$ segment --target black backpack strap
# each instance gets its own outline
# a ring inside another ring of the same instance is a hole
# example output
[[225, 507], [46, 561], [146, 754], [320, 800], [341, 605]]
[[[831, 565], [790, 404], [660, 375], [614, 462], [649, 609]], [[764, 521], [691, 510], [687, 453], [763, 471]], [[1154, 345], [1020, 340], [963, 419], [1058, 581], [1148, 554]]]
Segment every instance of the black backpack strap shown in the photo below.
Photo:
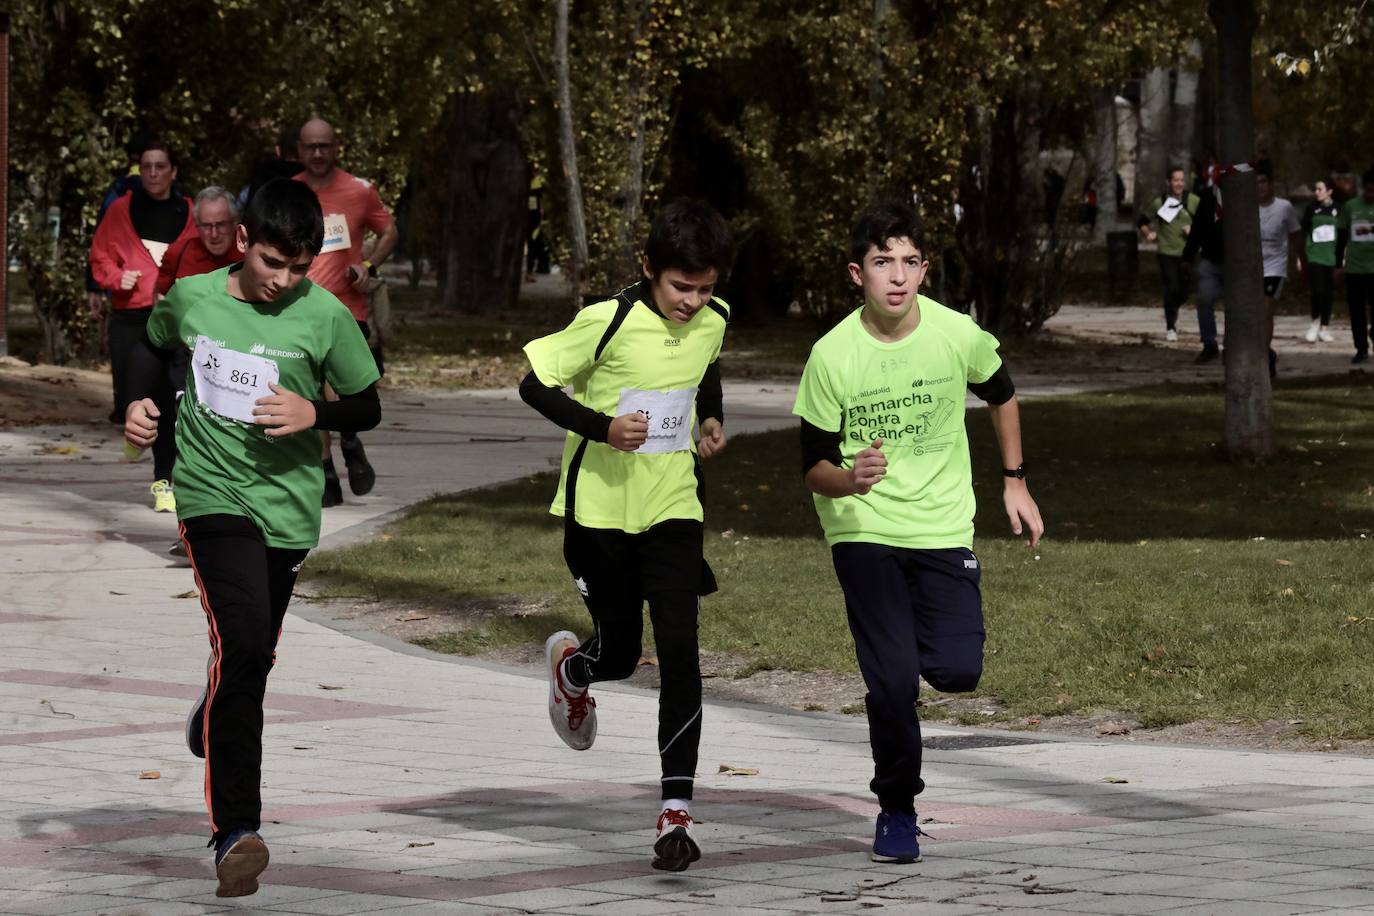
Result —
[[638, 283], [621, 291], [614, 297], [617, 303], [615, 312], [596, 348], [594, 355], [594, 361], [599, 361], [606, 347], [617, 332], [634, 306], [635, 302], [629, 294], [638, 289]]

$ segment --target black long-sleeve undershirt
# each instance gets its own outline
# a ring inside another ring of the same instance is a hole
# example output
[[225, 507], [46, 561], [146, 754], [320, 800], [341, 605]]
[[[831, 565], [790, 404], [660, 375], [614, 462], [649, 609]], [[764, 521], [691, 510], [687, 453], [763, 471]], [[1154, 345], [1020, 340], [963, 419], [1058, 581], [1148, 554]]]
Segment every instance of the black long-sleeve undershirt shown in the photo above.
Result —
[[[380, 403], [375, 384], [371, 384], [359, 392], [340, 396], [339, 401], [312, 400], [316, 415], [315, 429], [344, 433], [354, 433], [369, 430], [377, 426], [381, 418]], [[145, 334], [139, 346], [130, 352], [126, 389], [129, 403], [150, 397], [176, 356], [176, 349], [166, 349], [156, 346]]]
[[1345, 254], [1350, 240], [1350, 228], [1338, 228], [1337, 231], [1335, 264], [1337, 268], [1344, 268]]
[[[592, 441], [604, 443], [608, 441], [609, 429], [613, 418], [592, 409], [576, 401], [561, 388], [545, 385], [533, 370], [522, 379], [519, 389], [522, 400], [556, 425]], [[698, 389], [696, 407], [698, 422], [712, 417], [724, 423], [723, 408], [723, 393], [718, 363], [713, 361], [707, 368]]]

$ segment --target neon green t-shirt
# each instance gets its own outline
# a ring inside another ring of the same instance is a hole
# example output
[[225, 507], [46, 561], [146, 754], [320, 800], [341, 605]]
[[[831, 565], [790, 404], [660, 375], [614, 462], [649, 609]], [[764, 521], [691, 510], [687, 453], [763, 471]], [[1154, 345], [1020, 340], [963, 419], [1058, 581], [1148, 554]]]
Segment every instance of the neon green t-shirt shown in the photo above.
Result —
[[[565, 441], [559, 485], [549, 512], [563, 517], [571, 493], [576, 523], [587, 527], [639, 533], [666, 519], [703, 520], [696, 469], [696, 448], [690, 434], [696, 426], [694, 397], [707, 367], [719, 357], [729, 312], [727, 304], [716, 298], [684, 325], [665, 318], [648, 302], [647, 283], [640, 283], [624, 292], [634, 304], [597, 359], [595, 354], [617, 310], [614, 298], [585, 307], [562, 331], [529, 342], [524, 350], [539, 381], [550, 387], [573, 386], [572, 398], [589, 408], [612, 418], [621, 414], [622, 397], [635, 397], [634, 392], [663, 392], [676, 399], [681, 409], [650, 416], [650, 441], [635, 453], [624, 452], [569, 432]], [[656, 440], [667, 451], [651, 453], [645, 451]], [[685, 440], [670, 441], [680, 430], [686, 432]]]
[[1359, 275], [1374, 274], [1374, 203], [1366, 203], [1361, 196], [1356, 196], [1345, 202], [1341, 209], [1337, 223], [1338, 229], [1349, 230], [1349, 238], [1345, 251], [1345, 260], [1344, 267], [1347, 273]]
[[[354, 318], [336, 297], [306, 279], [271, 303], [250, 303], [229, 295], [226, 284], [232, 267], [179, 280], [154, 308], [146, 325], [150, 341], [164, 350], [183, 344], [206, 360], [210, 352], [224, 362], [245, 356], [255, 368], [262, 359], [276, 364], [279, 386], [311, 400], [323, 399], [322, 380], [327, 380], [341, 394], [355, 394], [380, 378], [374, 360]], [[178, 410], [176, 436], [179, 453], [174, 475], [179, 519], [215, 514], [247, 516], [260, 530], [268, 547], [300, 549], [318, 544], [323, 478], [318, 433], [312, 429], [282, 437], [268, 437], [264, 428], [217, 412], [198, 394], [197, 367], [191, 366]]]
[[841, 467], [852, 467], [855, 455], [881, 436], [888, 465], [885, 477], [867, 494], [835, 498], [813, 495], [827, 543], [867, 542], [907, 548], [938, 549], [972, 546], [975, 505], [964, 416], [967, 384], [987, 381], [1001, 365], [997, 340], [968, 317], [922, 296], [917, 299], [922, 316], [916, 330], [898, 343], [877, 341], [860, 322], [861, 309], [856, 309], [814, 345], [799, 386], [793, 413], [822, 430], [841, 433]]
[[1305, 239], [1305, 248], [1308, 261], [1313, 264], [1335, 267], [1336, 237], [1339, 208], [1333, 204], [1323, 206], [1315, 203], [1309, 205], [1309, 226]]

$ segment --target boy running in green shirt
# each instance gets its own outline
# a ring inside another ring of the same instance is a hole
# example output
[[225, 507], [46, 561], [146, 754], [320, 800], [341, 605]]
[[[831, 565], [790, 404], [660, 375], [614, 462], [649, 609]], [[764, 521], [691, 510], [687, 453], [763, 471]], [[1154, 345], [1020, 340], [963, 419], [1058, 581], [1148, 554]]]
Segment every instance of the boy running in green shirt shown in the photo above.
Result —
[[1017, 400], [993, 338], [967, 317], [917, 294], [928, 268], [920, 219], [906, 206], [879, 206], [862, 213], [852, 234], [850, 276], [863, 291], [864, 303], [814, 345], [800, 384], [794, 411], [801, 419], [803, 467], [831, 552], [868, 694], [865, 699], [875, 771], [870, 787], [880, 802], [872, 854], [874, 861], [908, 863], [920, 858], [914, 799], [921, 791], [921, 736], [915, 709], [919, 678], [946, 692], [973, 690], [981, 675], [984, 628], [979, 587], [979, 563], [971, 549], [975, 508], [964, 416], [966, 388], [988, 402], [1005, 472], [1004, 504], [1014, 532], [1035, 547], [1044, 531], [1039, 511], [1025, 484]]
[[706, 459], [725, 448], [720, 375], [716, 364], [729, 315], [728, 305], [711, 295], [729, 261], [730, 235], [724, 220], [705, 203], [681, 200], [665, 205], [654, 219], [645, 248], [642, 280], [611, 299], [585, 307], [564, 330], [531, 342], [524, 348], [533, 369], [520, 385], [522, 399], [568, 432], [558, 490], [550, 510], [565, 522], [564, 557], [594, 623], [594, 633], [582, 643], [569, 631], [554, 633], [546, 643], [550, 715], [556, 732], [572, 749], [587, 750], [596, 738], [597, 711], [590, 684], [631, 677], [640, 658], [644, 602], [648, 603], [661, 674], [658, 740], [662, 778], [653, 867], [680, 872], [700, 857], [689, 810], [701, 731], [702, 695], [697, 638], [700, 597], [717, 589], [703, 554], [703, 514], [698, 456]]
[[[344, 432], [368, 430], [380, 422], [376, 364], [355, 321], [338, 299], [305, 278], [323, 239], [323, 220], [316, 194], [300, 182], [281, 179], [265, 183], [246, 208], [236, 237], [243, 263], [178, 282], [150, 314], [144, 343], [132, 368], [124, 437], [135, 447], [146, 448], [157, 438], [160, 412], [148, 393], [180, 345], [192, 350], [191, 368], [178, 409], [176, 435], [180, 456], [175, 472], [180, 530], [208, 622], [211, 652], [206, 693], [192, 710], [185, 737], [193, 754], [206, 759], [205, 786], [221, 898], [255, 893], [269, 850], [260, 836], [263, 699], [286, 609], [300, 565], [318, 541], [323, 480], [316, 429]], [[342, 395], [338, 402], [324, 401], [324, 380]]]

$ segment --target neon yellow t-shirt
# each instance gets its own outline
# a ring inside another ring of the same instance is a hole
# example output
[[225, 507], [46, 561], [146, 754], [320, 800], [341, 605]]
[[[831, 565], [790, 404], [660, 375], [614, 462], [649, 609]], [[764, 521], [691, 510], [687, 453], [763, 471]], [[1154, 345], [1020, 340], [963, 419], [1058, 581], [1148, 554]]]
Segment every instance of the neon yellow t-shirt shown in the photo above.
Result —
[[[227, 291], [228, 274], [241, 264], [179, 280], [153, 310], [146, 325], [149, 339], [157, 346], [168, 350], [183, 342], [194, 354], [201, 339], [221, 349], [216, 359], [235, 354], [276, 364], [280, 386], [313, 401], [323, 399], [322, 382], [326, 379], [341, 394], [354, 394], [379, 380], [376, 364], [354, 318], [336, 297], [306, 278], [271, 303], [252, 303], [234, 298]], [[280, 437], [267, 436], [265, 427], [219, 414], [198, 391], [197, 373], [193, 365], [178, 409], [176, 435], [179, 454], [173, 475], [179, 519], [215, 514], [247, 516], [260, 530], [268, 547], [312, 548], [318, 543], [323, 480], [318, 431], [311, 429]]]
[[828, 543], [867, 542], [907, 548], [936, 549], [972, 546], [975, 506], [964, 414], [966, 385], [988, 380], [1001, 365], [997, 340], [968, 317], [922, 296], [918, 298], [921, 320], [915, 331], [897, 343], [879, 342], [862, 325], [858, 308], [814, 345], [799, 387], [793, 413], [822, 430], [841, 433], [842, 467], [851, 467], [856, 454], [880, 436], [888, 463], [886, 475], [869, 493], [835, 499], [817, 494], [813, 498]]
[[[618, 415], [624, 391], [677, 392], [683, 403], [694, 402], [685, 414], [688, 432], [696, 427], [694, 396], [705, 371], [719, 356], [729, 312], [727, 304], [714, 298], [712, 307], [703, 308], [685, 325], [666, 319], [648, 302], [647, 284], [640, 283], [624, 292], [635, 303], [598, 358], [596, 352], [617, 310], [614, 298], [585, 307], [564, 330], [529, 342], [524, 350], [540, 383], [553, 387], [572, 386], [574, 400], [611, 418]], [[667, 519], [703, 520], [696, 468], [696, 449], [689, 432], [682, 449], [658, 453], [624, 452], [569, 432], [565, 441], [559, 487], [549, 512], [563, 517], [571, 494], [576, 522], [586, 527], [639, 533]], [[669, 435], [675, 430], [659, 430], [663, 422], [676, 424], [680, 417], [651, 418], [650, 437]]]

